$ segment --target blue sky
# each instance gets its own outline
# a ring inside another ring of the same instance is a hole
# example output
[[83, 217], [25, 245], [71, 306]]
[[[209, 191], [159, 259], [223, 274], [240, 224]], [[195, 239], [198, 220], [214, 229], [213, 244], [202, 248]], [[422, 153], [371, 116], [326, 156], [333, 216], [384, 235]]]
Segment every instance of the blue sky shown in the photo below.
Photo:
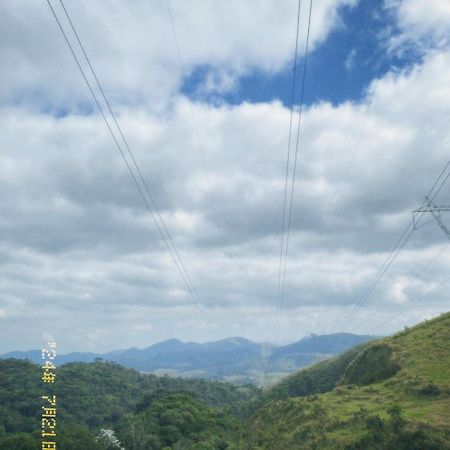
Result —
[[[304, 99], [306, 105], [324, 101], [337, 105], [346, 101], [359, 101], [363, 99], [372, 80], [383, 76], [389, 71], [403, 70], [418, 62], [420, 58], [418, 51], [414, 50], [398, 54], [387, 51], [387, 37], [398, 34], [396, 19], [393, 13], [386, 8], [381, 0], [359, 2], [356, 7], [342, 6], [340, 12], [342, 23], [336, 26], [324, 42], [320, 44], [310, 53], [308, 58]], [[182, 92], [193, 100], [200, 100], [212, 103], [224, 103], [237, 105], [243, 102], [258, 103], [279, 100], [286, 106], [290, 106], [293, 71], [292, 62], [283, 67], [282, 71], [272, 73], [256, 70], [240, 78], [236, 86], [231, 90], [223, 94], [213, 93], [205, 93], [200, 89], [212, 67], [204, 65], [195, 67], [183, 82]], [[297, 74], [299, 88], [305, 59], [301, 57]], [[299, 41], [299, 47], [304, 48], [304, 32]], [[298, 90], [295, 103], [299, 101]]]

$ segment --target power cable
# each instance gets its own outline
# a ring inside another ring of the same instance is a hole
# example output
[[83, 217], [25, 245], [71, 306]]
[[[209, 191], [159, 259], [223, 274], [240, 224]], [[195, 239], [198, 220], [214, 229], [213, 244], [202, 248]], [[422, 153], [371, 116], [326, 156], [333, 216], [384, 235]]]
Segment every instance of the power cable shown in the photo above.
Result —
[[[415, 230], [415, 224], [418, 225], [423, 217], [425, 213], [419, 213], [420, 217], [414, 221], [411, 219], [395, 245], [378, 271], [371, 284], [365, 290], [348, 316], [344, 320], [343, 331], [345, 331], [360, 309], [362, 305], [369, 297], [374, 290], [401, 250], [405, 245]], [[449, 160], [433, 185], [422, 204], [421, 207], [425, 206], [434, 200], [450, 176], [450, 171], [442, 181], [440, 181], [450, 165], [450, 160]]]
[[[419, 274], [425, 270], [430, 267], [449, 245], [449, 242], [448, 242], [442, 246], [432, 257], [428, 259], [426, 263], [421, 266], [418, 270], [413, 273], [409, 272], [412, 277], [416, 278]], [[377, 318], [382, 316], [382, 314], [378, 314], [376, 318], [372, 317], [370, 318], [371, 322], [373, 322], [378, 319]], [[355, 331], [362, 328], [361, 327], [365, 324], [364, 323], [360, 323], [360, 324], [356, 326]]]
[[[213, 200], [212, 192], [209, 174], [208, 172], [204, 148], [201, 141], [200, 136], [197, 117], [191, 102], [188, 102], [192, 120], [191, 124], [197, 141], [197, 147], [201, 157], [202, 167], [205, 177], [210, 206], [216, 218], [218, 228], [223, 241], [225, 241], [225, 233], [220, 220], [220, 216], [217, 209], [216, 204]], [[182, 77], [185, 78], [187, 73], [176, 29], [171, 6], [170, 4], [170, 0], [166, 0], [166, 2], [171, 30], [173, 35], [176, 51], [181, 70]]]
[[276, 322], [274, 332], [274, 342], [277, 338], [277, 333], [276, 329], [279, 319], [280, 311], [281, 307], [280, 302], [281, 284], [283, 261], [284, 245], [286, 222], [287, 196], [291, 150], [293, 118], [295, 99], [295, 93], [297, 74], [298, 46], [300, 22], [300, 14], [302, 1], [300, 0], [298, 2], [297, 21], [295, 43], [295, 49], [293, 67], [293, 75], [291, 95], [290, 118], [289, 122], [288, 145], [287, 150], [285, 171], [284, 190], [282, 214], [282, 229], [280, 250], [277, 289], [277, 297]]
[[[128, 143], [121, 129], [117, 119], [113, 111], [84, 48], [67, 10], [62, 0], [60, 2], [78, 42], [104, 100], [128, 152], [132, 162], [131, 166], [126, 156], [106, 117], [105, 113], [81, 64], [59, 19], [50, 1], [46, 0], [51, 11], [87, 86], [114, 142], [129, 172], [131, 177], [144, 201], [167, 248], [185, 284], [187, 290], [196, 303], [200, 313], [210, 333], [220, 346], [221, 343], [211, 323], [190, 276], [182, 260], [171, 236], [160, 213], [156, 203], [150, 191]], [[137, 176], [133, 170], [132, 165], [136, 168]]]
[[[417, 304], [427, 298], [434, 292], [446, 284], [450, 281], [450, 277], [447, 277], [437, 285], [422, 296], [413, 300], [406, 305], [409, 308], [413, 305]], [[367, 332], [369, 334], [378, 329], [382, 326], [393, 321], [398, 318], [398, 314], [395, 316], [383, 321], [384, 322], [380, 323], [374, 327], [370, 328]]]
[[[361, 125], [354, 141], [353, 149], [351, 155], [350, 160], [344, 179], [341, 183], [334, 210], [335, 214], [339, 214], [341, 207], [341, 202], [344, 186], [348, 184], [352, 170], [353, 170], [355, 159], [358, 152], [362, 137], [364, 133], [367, 121], [368, 116], [373, 104], [375, 89], [375, 83], [372, 83], [371, 88], [367, 95], [368, 100], [362, 116]], [[375, 79], [377, 79], [381, 75], [382, 67], [380, 63], [378, 68], [376, 72]]]
[[310, 0], [306, 40], [305, 47], [305, 55], [304, 60], [300, 94], [300, 100], [298, 118], [296, 140], [292, 173], [292, 179], [290, 189], [289, 205], [286, 229], [285, 247], [283, 253], [283, 262], [281, 272], [281, 284], [278, 302], [278, 312], [276, 317], [275, 336], [275, 345], [278, 341], [282, 307], [284, 298], [287, 266], [287, 259], [289, 244], [292, 219], [293, 204], [298, 156], [302, 119], [303, 115], [304, 97], [309, 46], [313, 0]]

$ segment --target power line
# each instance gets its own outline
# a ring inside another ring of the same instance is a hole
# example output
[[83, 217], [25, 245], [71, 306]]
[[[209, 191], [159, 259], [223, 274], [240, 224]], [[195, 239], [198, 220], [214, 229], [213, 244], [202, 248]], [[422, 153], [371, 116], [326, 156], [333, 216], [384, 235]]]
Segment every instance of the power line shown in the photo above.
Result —
[[[293, 204], [298, 156], [301, 128], [303, 113], [306, 72], [307, 67], [310, 35], [311, 19], [312, 14], [313, 0], [310, 0], [309, 7], [308, 21], [305, 48], [305, 53], [301, 83], [299, 108], [296, 139], [294, 158], [292, 173], [292, 178], [289, 195], [289, 204], [286, 228], [286, 237], [284, 240], [284, 233], [282, 233], [282, 241], [281, 245], [282, 261], [279, 270], [281, 274], [281, 281], [279, 290], [275, 330], [275, 344], [278, 340], [282, 306], [284, 298], [286, 277], [287, 265], [287, 260], [289, 244], [292, 219]], [[284, 202], [283, 227], [286, 213], [285, 206], [286, 202]], [[288, 196], [285, 189], [285, 197]], [[286, 169], [290, 170], [288, 164]]]
[[[449, 242], [447, 242], [422, 266], [416, 271], [413, 273], [409, 273], [415, 278], [422, 272], [429, 268], [431, 265], [441, 254], [447, 247], [449, 244]], [[429, 223], [435, 219], [431, 219], [431, 220], [426, 223]]]
[[[285, 171], [284, 189], [282, 215], [282, 228], [279, 261], [277, 284], [276, 305], [274, 335], [274, 341], [276, 346], [278, 324], [280, 319], [281, 307], [280, 297], [284, 246], [285, 241], [286, 221], [287, 198], [291, 150], [294, 111], [297, 76], [298, 50], [301, 10], [302, 0], [298, 0], [295, 39], [295, 44], [293, 64], [293, 73], [291, 95], [290, 114], [288, 140]], [[269, 369], [269, 365], [267, 360], [268, 356], [263, 347], [260, 356], [260, 360], [264, 376], [264, 385], [267, 385], [267, 373]]]
[[414, 230], [412, 223], [410, 223], [405, 229], [395, 245], [382, 265], [378, 271], [373, 281], [366, 289], [344, 322], [343, 331], [346, 331], [348, 326], [358, 312], [362, 305], [368, 298], [376, 287], [399, 253], [411, 236]]
[[[220, 217], [217, 209], [216, 204], [213, 200], [210, 178], [208, 173], [204, 149], [200, 137], [198, 123], [196, 114], [191, 102], [188, 102], [192, 120], [191, 124], [197, 141], [197, 147], [201, 157], [202, 167], [205, 177], [207, 190], [208, 190], [209, 203], [216, 218], [218, 229], [223, 241], [225, 240], [225, 234], [220, 221]], [[187, 74], [176, 29], [171, 6], [170, 4], [170, 0], [166, 0], [166, 2], [171, 30], [173, 35], [176, 51], [181, 70], [182, 77], [185, 79]]]
[[[213, 199], [209, 175], [208, 173], [204, 149], [200, 137], [198, 123], [196, 114], [191, 102], [189, 102], [189, 106], [192, 119], [192, 125], [197, 141], [197, 147], [201, 156], [202, 164], [209, 195], [209, 202], [217, 221], [217, 226], [221, 235], [223, 242], [225, 242], [225, 233], [219, 218], [220, 217]], [[180, 43], [176, 29], [175, 22], [170, 0], [166, 0], [169, 20], [174, 40], [176, 50], [183, 78], [186, 78], [186, 70], [183, 56], [182, 55]], [[259, 356], [260, 363], [263, 373], [264, 381], [264, 385], [267, 385], [267, 376], [268, 366], [266, 357], [261, 354]], [[297, 34], [295, 54], [295, 64], [296, 66], [298, 37], [298, 24], [297, 27]], [[292, 108], [291, 110], [291, 122], [292, 120]], [[293, 96], [292, 102], [295, 100]], [[298, 1], [301, 5], [301, 0]], [[292, 96], [295, 94], [292, 91]], [[300, 13], [300, 8], [298, 13]]]
[[[210, 333], [219, 343], [220, 341], [211, 323], [190, 276], [186, 268], [169, 231], [168, 230], [133, 154], [127, 140], [124, 135], [96, 74], [67, 10], [64, 5], [63, 0], [59, 0], [84, 56], [97, 85], [105, 102], [116, 127], [132, 161], [132, 165], [128, 160], [123, 149], [110, 124], [89, 80], [55, 11], [49, 0], [46, 0], [51, 11], [88, 88], [114, 142], [146, 206], [150, 213], [161, 236], [185, 284], [187, 290], [196, 303], [200, 313]], [[132, 170], [134, 166], [136, 173]]]
[[450, 241], [450, 232], [446, 225], [442, 222], [441, 217], [441, 212], [450, 212], [450, 205], [435, 205], [433, 201], [426, 198], [427, 202], [428, 202], [427, 206], [419, 208], [413, 211], [413, 222], [415, 226], [416, 224], [415, 218], [417, 214], [422, 212], [425, 213], [429, 212], [436, 221], [441, 229]]
[[[413, 272], [408, 271], [410, 275], [414, 278], [418, 277], [419, 274], [429, 268], [438, 258], [448, 246], [450, 242], [446, 242], [441, 248], [440, 247], [436, 253], [434, 253], [432, 257], [428, 259], [426, 263], [424, 264], [417, 270], [413, 273]], [[360, 324], [356, 326], [356, 330], [361, 329], [361, 328], [364, 324], [365, 323], [360, 323]], [[382, 316], [382, 314], [378, 314], [375, 319]], [[374, 322], [374, 317], [371, 317], [371, 322]], [[430, 292], [425, 295], [428, 296]], [[409, 307], [410, 305], [411, 304], [406, 305]], [[431, 290], [434, 291], [434, 289]], [[416, 302], [411, 302], [414, 303]]]
[[[414, 221], [411, 219], [403, 232], [381, 267], [378, 271], [370, 285], [365, 290], [348, 316], [344, 320], [343, 331], [345, 331], [360, 309], [363, 303], [368, 299], [379, 283], [384, 275], [407, 242], [415, 230], [415, 225], [419, 224], [425, 213], [426, 212], [419, 212], [420, 217]], [[440, 181], [450, 165], [450, 160], [449, 160], [433, 185], [422, 204], [421, 208], [429, 205], [439, 193], [443, 186], [450, 176], [450, 171], [442, 181]]]
[[344, 186], [348, 184], [350, 177], [354, 164], [355, 159], [362, 136], [364, 132], [367, 119], [370, 109], [372, 105], [373, 97], [373, 91], [368, 102], [364, 112], [363, 117], [359, 131], [355, 141], [349, 164], [346, 173], [345, 177], [341, 184], [340, 191], [336, 200], [335, 213], [336, 215], [340, 212], [342, 193]]
[[[364, 133], [367, 121], [368, 116], [373, 104], [375, 89], [375, 83], [373, 81], [367, 96], [368, 100], [362, 116], [361, 125], [354, 141], [353, 149], [351, 155], [350, 160], [344, 179], [341, 183], [334, 210], [335, 210], [335, 214], [339, 214], [341, 207], [341, 202], [344, 186], [348, 184], [352, 170], [353, 170], [355, 160], [361, 141], [362, 137]], [[382, 69], [382, 65], [380, 61], [378, 68], [376, 72], [375, 79], [376, 79], [381, 75]]]
[[[448, 246], [450, 241], [447, 241], [441, 248], [440, 247], [436, 253], [430, 258], [417, 270], [413, 273], [408, 271], [410, 275], [414, 278], [418, 277], [420, 273], [429, 268]], [[412, 213], [416, 214], [423, 211], [417, 211], [420, 209], [424, 209], [423, 213], [428, 211], [425, 211], [430, 207], [424, 206], [426, 207], [419, 208]], [[359, 324], [356, 329], [362, 328], [360, 327], [365, 324]], [[417, 223], [414, 229], [415, 231], [420, 228], [418, 228]], [[430, 293], [436, 289], [432, 289], [431, 292], [426, 294], [427, 298]], [[432, 203], [428, 198], [427, 203], [432, 204]], [[371, 321], [375, 320], [371, 316]], [[436, 219], [431, 219], [432, 222]], [[412, 304], [416, 303], [414, 300]], [[443, 185], [441, 183], [441, 188]], [[446, 234], [447, 238], [449, 236]], [[408, 303], [408, 308], [410, 305]], [[413, 221], [414, 224], [414, 218]]]
[[300, 22], [300, 14], [302, 1], [298, 0], [297, 23], [296, 28], [295, 49], [293, 67], [293, 75], [291, 97], [290, 117], [289, 124], [288, 143], [286, 159], [285, 174], [284, 190], [282, 214], [282, 229], [280, 250], [277, 289], [277, 298], [276, 321], [274, 332], [274, 340], [277, 340], [277, 329], [281, 307], [280, 302], [282, 268], [284, 245], [286, 222], [286, 217], [287, 197], [289, 173], [291, 148], [294, 109], [295, 97], [295, 93], [297, 74], [298, 46]]
[[[447, 277], [434, 287], [422, 296], [413, 300], [406, 305], [409, 308], [413, 305], [417, 304], [427, 298], [433, 293], [446, 284], [450, 281], [450, 277]], [[382, 326], [393, 321], [398, 318], [398, 314], [395, 316], [383, 321], [384, 322], [380, 323], [374, 327], [370, 328], [367, 332], [367, 333], [371, 333], [376, 330], [380, 328]]]

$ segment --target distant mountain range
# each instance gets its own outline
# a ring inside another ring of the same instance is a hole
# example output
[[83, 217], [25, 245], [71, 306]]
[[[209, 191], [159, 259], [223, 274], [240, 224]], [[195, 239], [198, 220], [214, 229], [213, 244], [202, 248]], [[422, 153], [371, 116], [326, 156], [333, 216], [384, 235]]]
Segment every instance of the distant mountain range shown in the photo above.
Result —
[[[220, 341], [203, 343], [183, 342], [177, 339], [170, 339], [143, 349], [133, 348], [105, 353], [92, 353], [76, 352], [56, 356], [56, 364], [61, 365], [73, 362], [92, 362], [101, 359], [114, 362], [139, 371], [208, 379], [233, 381], [241, 384], [246, 383], [265, 384], [295, 370], [318, 362], [340, 353], [356, 345], [375, 338], [375, 336], [337, 333], [328, 335], [312, 335], [292, 344], [276, 347], [239, 337], [228, 338]], [[29, 351], [13, 351], [0, 356], [2, 358], [26, 359], [37, 363], [41, 363], [41, 350], [31, 350]]]

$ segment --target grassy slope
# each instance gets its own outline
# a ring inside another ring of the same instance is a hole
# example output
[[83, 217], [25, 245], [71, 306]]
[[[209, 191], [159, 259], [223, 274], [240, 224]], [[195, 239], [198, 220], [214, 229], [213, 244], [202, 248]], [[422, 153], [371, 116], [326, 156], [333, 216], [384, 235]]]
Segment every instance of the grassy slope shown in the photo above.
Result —
[[[293, 392], [296, 381], [304, 380], [306, 371], [302, 371], [281, 384], [284, 389], [274, 388], [270, 396], [283, 399], [274, 401], [260, 409], [254, 417], [249, 428], [251, 444], [254, 449], [344, 448], [366, 433], [367, 418], [374, 414], [388, 422], [388, 409], [394, 405], [399, 405], [410, 430], [425, 427], [442, 440], [441, 448], [445, 448], [445, 442], [450, 442], [450, 313], [431, 320], [392, 337], [383, 339], [364, 347], [343, 374], [340, 385], [335, 389], [323, 394], [304, 397], [286, 398], [286, 392]], [[399, 366], [394, 375], [387, 374], [388, 378], [368, 384], [367, 374], [378, 371], [382, 377], [383, 368], [389, 365]], [[342, 356], [323, 364], [321, 369], [330, 372], [330, 363], [339, 366]], [[316, 373], [309, 371], [314, 380], [321, 375], [316, 366]], [[373, 346], [390, 351], [373, 351]], [[339, 378], [339, 370], [334, 370], [334, 375]], [[325, 389], [315, 389], [319, 393]], [[347, 351], [343, 356], [349, 356]]]
[[330, 391], [336, 387], [337, 382], [342, 378], [349, 363], [358, 355], [360, 351], [368, 347], [371, 343], [365, 343], [356, 346], [336, 357], [334, 357], [299, 371], [286, 377], [278, 383], [266, 390], [260, 395], [258, 400], [260, 404], [273, 400], [280, 400], [292, 397], [299, 397], [318, 393], [322, 393]]

